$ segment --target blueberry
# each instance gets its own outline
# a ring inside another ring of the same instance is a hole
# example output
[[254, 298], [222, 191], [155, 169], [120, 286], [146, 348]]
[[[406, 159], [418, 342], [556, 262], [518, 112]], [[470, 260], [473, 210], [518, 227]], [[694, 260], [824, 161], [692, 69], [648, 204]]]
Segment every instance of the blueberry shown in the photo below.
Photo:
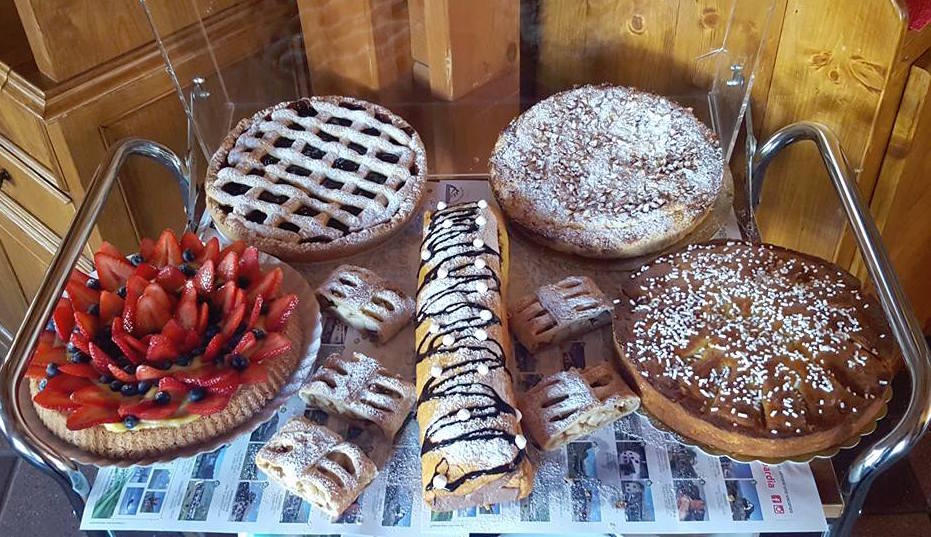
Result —
[[197, 269], [193, 265], [186, 263], [179, 265], [179, 269], [186, 277], [193, 277], [197, 273]]
[[257, 340], [261, 340], [265, 338], [266, 337], [266, 333], [261, 329], [257, 328], [253, 328], [252, 331], [253, 334]]
[[68, 358], [69, 362], [74, 363], [85, 363], [90, 361], [90, 358], [91, 357], [79, 350], [75, 350], [77, 351], [73, 353], [69, 353]]
[[49, 320], [46, 325], [45, 327], [45, 331], [50, 332], [54, 332], [55, 330], [55, 324], [53, 320]]
[[136, 416], [128, 415], [123, 418], [123, 425], [128, 429], [132, 429], [138, 424], [139, 420]]
[[73, 343], [69, 342], [66, 346], [66, 352], [70, 353], [74, 353], [79, 351], [79, 350]]
[[191, 352], [191, 356], [195, 356], [194, 357], [203, 355], [206, 351], [206, 347], [202, 345], [196, 348]]
[[98, 382], [102, 384], [110, 384], [114, 379], [111, 375], [107, 374], [103, 374], [98, 378]]
[[130, 262], [131, 262], [133, 266], [138, 266], [144, 262], [144, 261], [143, 257], [139, 254], [135, 254], [130, 257]]
[[191, 402], [196, 402], [201, 400], [205, 397], [207, 392], [204, 388], [200, 387], [194, 387], [187, 393], [187, 399]]
[[144, 395], [150, 390], [152, 386], [152, 382], [148, 381], [139, 381], [137, 385], [137, 391], [140, 395]]
[[162, 391], [158, 391], [155, 395], [154, 400], [156, 404], [163, 405], [168, 404], [171, 400], [171, 396], [168, 392]]
[[264, 315], [268, 314], [270, 305], [268, 301], [264, 302], [263, 303], [260, 309], [260, 313]]
[[124, 298], [126, 297], [127, 291], [125, 286], [121, 286], [116, 292], [116, 293], [119, 297]]
[[126, 383], [121, 387], [120, 392], [123, 396], [128, 396], [126, 397], [137, 395], [137, 386], [132, 383]]
[[48, 378], [52, 378], [58, 375], [59, 371], [57, 364], [53, 363], [49, 363], [46, 368], [46, 375]]
[[162, 370], [166, 370], [170, 369], [172, 365], [171, 361], [167, 360], [156, 362], [153, 365], [158, 369]]
[[47, 381], [48, 382], [46, 378], [42, 378], [39, 383], [38, 388], [40, 391], [44, 390], [47, 385]]
[[95, 290], [99, 290], [100, 288], [100, 283], [98, 279], [94, 278], [90, 278], [86, 281], [85, 285], [89, 288]]
[[223, 355], [219, 355], [214, 358], [214, 364], [218, 366], [221, 366], [225, 365], [225, 356]]
[[242, 371], [246, 369], [249, 365], [249, 360], [244, 356], [240, 354], [234, 354], [230, 361], [231, 366], [238, 371]]
[[97, 304], [91, 304], [87, 309], [87, 313], [94, 316], [99, 316], [100, 311], [99, 309], [99, 305]]
[[175, 364], [183, 367], [191, 364], [192, 360], [191, 355], [182, 354], [175, 359]]
[[117, 392], [122, 390], [123, 384], [121, 381], [117, 380], [112, 380], [109, 384], [111, 391]]
[[136, 371], [136, 365], [131, 363], [129, 363], [122, 368], [125, 372], [131, 375], [134, 375]]
[[242, 289], [248, 288], [251, 282], [248, 278], [244, 276], [240, 276], [237, 280], [237, 286], [240, 288], [244, 288]]
[[205, 336], [207, 340], [211, 339], [215, 336], [221, 331], [221, 327], [217, 324], [211, 324], [206, 328], [205, 332]]
[[194, 252], [191, 249], [187, 248], [189, 249], [185, 249], [182, 253], [182, 257], [185, 262], [190, 262], [194, 261], [195, 257], [196, 257]]

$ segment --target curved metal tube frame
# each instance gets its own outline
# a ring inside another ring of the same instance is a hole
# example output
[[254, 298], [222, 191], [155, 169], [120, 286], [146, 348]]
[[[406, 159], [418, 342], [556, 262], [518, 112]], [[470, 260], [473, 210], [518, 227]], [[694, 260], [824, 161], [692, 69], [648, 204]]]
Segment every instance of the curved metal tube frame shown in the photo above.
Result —
[[813, 141], [817, 146], [848, 219], [870, 277], [875, 287], [890, 328], [901, 351], [911, 379], [911, 394], [907, 411], [891, 431], [860, 454], [851, 465], [842, 487], [846, 505], [843, 514], [831, 527], [830, 536], [849, 535], [860, 512], [872, 481], [913, 447], [928, 427], [931, 416], [931, 356], [920, 327], [889, 260], [888, 255], [871, 215], [859, 196], [858, 188], [836, 135], [824, 125], [811, 122], [800, 122], [783, 128], [774, 134], [759, 148], [749, 179], [750, 219], [747, 236], [760, 240], [755, 220], [755, 210], [759, 204], [763, 180], [769, 162], [786, 146], [801, 140]]
[[168, 148], [148, 140], [128, 138], [111, 147], [105, 161], [97, 170], [73, 221], [47, 271], [42, 285], [32, 302], [12, 343], [9, 354], [0, 368], [0, 426], [12, 446], [24, 459], [52, 476], [67, 493], [76, 515], [80, 518], [89, 492], [87, 480], [74, 462], [60, 455], [31, 431], [23, 416], [23, 400], [20, 395], [28, 359], [84, 246], [123, 165], [130, 156], [139, 155], [152, 159], [170, 170], [177, 181], [188, 217], [187, 222], [188, 229], [193, 229], [194, 207], [195, 199], [190, 194], [187, 170], [179, 158]]

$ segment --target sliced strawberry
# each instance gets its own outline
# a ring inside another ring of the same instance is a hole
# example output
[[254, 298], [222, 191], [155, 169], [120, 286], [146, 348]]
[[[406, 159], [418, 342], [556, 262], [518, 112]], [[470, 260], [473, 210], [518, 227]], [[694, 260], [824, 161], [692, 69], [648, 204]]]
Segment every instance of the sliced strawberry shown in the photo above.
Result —
[[198, 313], [198, 319], [197, 323], [196, 330], [199, 335], [204, 333], [209, 322], [209, 306], [205, 303], [200, 304], [200, 309]]
[[104, 240], [101, 245], [98, 249], [96, 253], [101, 253], [112, 257], [121, 258], [125, 257], [116, 246]]
[[59, 375], [47, 380], [46, 388], [51, 390], [69, 394], [79, 389], [91, 384], [87, 379], [68, 375]]
[[202, 242], [194, 233], [187, 231], [182, 236], [180, 243], [182, 251], [189, 250], [194, 254], [195, 260], [203, 252], [204, 246]]
[[140, 242], [140, 246], [139, 250], [144, 260], [149, 261], [151, 260], [154, 254], [155, 248], [155, 244], [153, 240], [149, 238], [143, 238]]
[[238, 257], [242, 255], [246, 248], [245, 241], [237, 240], [232, 243], [219, 252], [218, 259], [223, 259], [230, 252], [235, 252]]
[[198, 322], [198, 314], [197, 292], [194, 287], [193, 283], [188, 283], [185, 287], [177, 307], [177, 311], [175, 316], [183, 329], [196, 329]]
[[197, 369], [180, 371], [172, 375], [177, 379], [187, 384], [208, 388], [214, 386], [227, 384], [236, 377], [236, 371], [228, 368], [224, 369], [219, 369], [210, 364]]
[[184, 394], [189, 391], [189, 386], [181, 381], [170, 376], [164, 376], [158, 380], [158, 390], [173, 393], [179, 393]]
[[174, 319], [170, 319], [162, 328], [161, 335], [168, 338], [175, 348], [181, 347], [185, 343], [187, 331], [179, 322]]
[[261, 276], [261, 272], [259, 260], [259, 253], [257, 248], [253, 246], [248, 246], [243, 252], [240, 258], [240, 268], [239, 266], [240, 275], [248, 278], [250, 282], [259, 279]]
[[150, 262], [155, 266], [160, 268], [169, 265], [177, 265], [182, 262], [181, 251], [177, 237], [171, 229], [165, 229], [160, 236], [155, 245]]
[[197, 263], [202, 264], [209, 260], [215, 263], [220, 259], [219, 254], [220, 250], [218, 238], [214, 237], [205, 242], [204, 249], [200, 255], [195, 260]]
[[189, 413], [199, 415], [210, 415], [220, 411], [226, 408], [233, 394], [226, 394], [208, 393], [202, 400], [192, 403], [187, 404], [186, 409]]
[[271, 332], [276, 332], [284, 329], [289, 319], [296, 309], [299, 301], [298, 297], [294, 294], [290, 294], [279, 297], [270, 303], [265, 324], [267, 330]]
[[257, 296], [253, 302], [253, 305], [247, 323], [247, 329], [251, 329], [254, 328], [261, 314], [262, 307], [264, 302], [261, 296]]
[[135, 377], [140, 381], [147, 381], [165, 378], [170, 374], [167, 370], [163, 370], [147, 365], [141, 365], [136, 368]]
[[95, 316], [82, 311], [75, 311], [74, 315], [75, 323], [81, 334], [85, 336], [88, 340], [92, 340], [96, 335], [99, 328], [99, 319]]
[[46, 367], [34, 364], [31, 363], [27, 368], [25, 375], [26, 377], [31, 379], [40, 380], [46, 378], [47, 374]]
[[103, 288], [110, 291], [116, 291], [125, 284], [128, 279], [135, 271], [135, 267], [123, 257], [114, 257], [101, 253], [94, 254], [94, 263], [98, 273], [98, 279]]
[[203, 355], [203, 361], [210, 361], [218, 355], [226, 340], [222, 333], [215, 335], [209, 342]]
[[239, 379], [241, 384], [260, 384], [268, 381], [267, 369], [263, 364], [257, 363], [250, 363], [249, 367], [247, 368], [239, 374]]
[[56, 342], [56, 336], [54, 332], [42, 331], [38, 338], [38, 343], [44, 343], [50, 345], [54, 345]]
[[251, 361], [259, 363], [265, 360], [285, 354], [291, 349], [291, 343], [289, 339], [280, 332], [274, 332], [267, 335], [260, 346], [251, 357]]
[[57, 303], [53, 311], [52, 317], [55, 328], [55, 332], [59, 339], [63, 341], [67, 341], [74, 326], [74, 312], [70, 300], [62, 296]]
[[78, 404], [71, 400], [70, 393], [75, 390], [70, 389], [66, 386], [53, 386], [52, 381], [56, 379], [73, 379], [81, 381], [81, 385], [76, 385], [75, 389], [83, 387], [90, 384], [87, 380], [82, 378], [67, 376], [59, 376], [48, 380], [44, 389], [37, 394], [33, 399], [35, 403], [44, 408], [53, 410], [66, 411], [72, 410], [78, 407]]
[[156, 277], [157, 282], [165, 291], [173, 293], [176, 292], [182, 288], [187, 280], [184, 274], [175, 266], [166, 266], [160, 269]]
[[87, 280], [90, 278], [87, 274], [80, 270], [81, 269], [74, 268], [69, 275], [69, 282], [74, 282], [81, 285], [86, 285]]
[[118, 367], [118, 365], [108, 354], [93, 343], [89, 344], [90, 349], [91, 363], [96, 369], [102, 373], [109, 373], [110, 371], [109, 365], [112, 365]]
[[64, 347], [54, 345], [47, 343], [39, 343], [36, 347], [30, 361], [30, 365], [35, 365], [44, 368], [50, 363], [62, 364], [66, 362], [65, 351]]
[[280, 267], [276, 267], [267, 273], [259, 280], [251, 285], [248, 292], [248, 298], [251, 300], [260, 295], [266, 300], [272, 299], [278, 295], [283, 276], [283, 272]]
[[191, 330], [186, 330], [186, 335], [184, 341], [179, 350], [184, 353], [189, 352], [200, 345], [202, 338], [200, 333], [193, 329], [189, 329]]
[[136, 321], [136, 328], [135, 333], [142, 335], [159, 332], [166, 323], [171, 319], [172, 303], [170, 299], [162, 287], [156, 284], [149, 284], [145, 289], [142, 295], [137, 302]]
[[249, 357], [251, 356], [253, 351], [257, 348], [258, 342], [256, 336], [251, 332], [246, 332], [242, 337], [233, 350], [233, 352]]
[[124, 328], [122, 319], [118, 317], [113, 319], [110, 324], [111, 328], [111, 335], [125, 334], [126, 333]]
[[127, 280], [126, 291], [126, 295], [123, 313], [123, 323], [124, 331], [131, 334], [137, 333], [137, 326], [138, 302], [145, 288], [148, 284], [148, 281], [138, 276], [134, 275]]
[[93, 367], [87, 363], [73, 363], [67, 362], [59, 365], [59, 371], [68, 375], [85, 378], [92, 380], [97, 380], [101, 374]]
[[137, 266], [134, 272], [134, 275], [138, 276], [148, 281], [152, 280], [158, 275], [159, 269], [150, 263], [144, 262]]
[[116, 409], [122, 400], [118, 394], [98, 385], [91, 385], [79, 389], [70, 395], [71, 400], [82, 405], [86, 405]]
[[102, 291], [100, 295], [99, 315], [101, 322], [110, 325], [113, 319], [121, 316], [124, 308], [124, 300], [114, 293], [109, 291]]
[[234, 251], [229, 251], [221, 260], [216, 269], [218, 277], [225, 282], [236, 282], [239, 274], [239, 255]]
[[120, 349], [127, 358], [133, 363], [138, 365], [143, 362], [147, 349], [141, 342], [130, 334], [124, 333], [112, 334], [112, 340]]
[[[152, 336], [148, 348], [145, 359], [149, 362], [158, 362], [175, 359], [179, 354], [176, 344], [166, 335], [157, 334]], [[184, 336], [182, 334], [182, 342]]]
[[73, 307], [77, 311], [87, 311], [91, 306], [99, 303], [99, 297], [100, 291], [88, 288], [85, 284], [73, 279], [67, 282], [65, 288]]
[[181, 405], [180, 401], [176, 402], [172, 401], [166, 404], [158, 404], [153, 400], [145, 399], [135, 403], [121, 405], [119, 409], [119, 414], [124, 417], [128, 415], [136, 416], [137, 418], [149, 420], [162, 420], [172, 417]]
[[214, 301], [214, 305], [219, 305], [224, 314], [228, 314], [233, 309], [235, 300], [236, 300], [237, 288], [235, 282], [227, 282], [215, 292]]
[[77, 409], [68, 416], [66, 425], [69, 430], [80, 430], [106, 423], [114, 423], [122, 421], [115, 408], [111, 408], [91, 405], [85, 405]]
[[213, 290], [214, 282], [215, 266], [213, 260], [206, 260], [198, 269], [193, 279], [196, 291], [201, 295], [208, 296]]
[[150, 284], [149, 280], [137, 275], [133, 275], [128, 280], [126, 285], [127, 291], [127, 297], [134, 294], [138, 297], [142, 295], [145, 290]]
[[89, 354], [90, 352], [88, 340], [84, 335], [79, 332], [72, 332], [69, 342], [77, 348], [86, 354]]
[[122, 382], [127, 383], [133, 383], [138, 380], [135, 375], [127, 372], [115, 364], [107, 364], [111, 375]]
[[225, 338], [229, 338], [236, 330], [243, 321], [245, 315], [246, 305], [244, 304], [240, 304], [233, 309], [233, 310], [224, 320], [221, 332]]

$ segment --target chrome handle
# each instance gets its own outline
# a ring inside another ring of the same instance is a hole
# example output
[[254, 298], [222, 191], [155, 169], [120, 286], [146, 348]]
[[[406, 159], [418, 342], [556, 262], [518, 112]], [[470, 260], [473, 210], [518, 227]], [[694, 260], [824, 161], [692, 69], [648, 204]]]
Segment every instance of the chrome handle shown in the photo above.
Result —
[[[23, 405], [30, 402], [19, 397], [30, 355], [85, 244], [120, 170], [130, 156], [139, 155], [152, 159], [168, 168], [177, 180], [186, 210], [191, 206], [188, 190], [187, 170], [178, 157], [164, 146], [147, 140], [128, 138], [110, 147], [105, 162], [96, 170], [85, 197], [45, 275], [43, 283], [36, 294], [12, 343], [7, 358], [0, 367], [0, 427], [14, 449], [29, 462], [46, 471], [73, 492], [68, 496], [77, 513], [81, 511], [89, 491], [86, 480], [74, 462], [64, 457], [33, 433], [24, 419]], [[188, 214], [188, 229], [192, 229], [192, 216]]]
[[849, 535], [861, 510], [870, 485], [877, 476], [911, 450], [928, 427], [931, 416], [931, 355], [918, 322], [891, 264], [877, 228], [867, 208], [859, 197], [858, 188], [836, 135], [826, 125], [810, 122], [799, 122], [785, 127], [774, 134], [759, 148], [748, 182], [750, 206], [749, 235], [760, 237], [755, 218], [766, 169], [775, 155], [788, 145], [803, 140], [810, 140], [816, 144], [847, 217], [870, 277], [874, 285], [893, 335], [901, 351], [911, 378], [911, 394], [908, 408], [902, 418], [888, 434], [877, 441], [854, 460], [847, 474], [842, 491], [846, 504], [843, 514], [831, 527], [830, 535]]

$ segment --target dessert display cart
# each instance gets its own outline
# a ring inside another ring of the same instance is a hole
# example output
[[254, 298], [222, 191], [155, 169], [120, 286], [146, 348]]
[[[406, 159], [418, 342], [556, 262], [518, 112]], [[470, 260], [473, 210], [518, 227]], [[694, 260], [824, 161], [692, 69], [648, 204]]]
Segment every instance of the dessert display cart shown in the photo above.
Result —
[[[759, 144], [755, 138], [750, 104], [752, 86], [773, 7], [734, 1], [718, 35], [710, 40], [688, 38], [684, 24], [667, 52], [668, 68], [656, 66], [607, 74], [614, 60], [591, 48], [567, 49], [549, 65], [533, 37], [542, 27], [537, 11], [499, 6], [484, 14], [456, 13], [449, 2], [444, 12], [417, 2], [358, 3], [380, 7], [363, 12], [327, 2], [265, 2], [267, 10], [256, 10], [253, 32], [231, 39], [204, 20], [211, 12], [192, 0], [190, 7], [201, 19], [181, 32], [156, 19], [149, 19], [188, 120], [188, 148], [181, 157], [159, 143], [129, 138], [114, 146], [97, 171], [0, 370], [0, 424], [15, 451], [59, 482], [80, 517], [91, 487], [80, 467], [47, 442], [30, 404], [23, 380], [29, 356], [124, 164], [132, 157], [151, 159], [168, 170], [175, 179], [186, 211], [186, 228], [202, 234], [212, 226], [201, 199], [204, 163], [239, 119], [277, 102], [311, 94], [333, 93], [356, 94], [380, 102], [410, 121], [425, 138], [432, 180], [480, 176], [487, 172], [487, 158], [499, 130], [523, 109], [553, 91], [553, 86], [579, 81], [557, 76], [560, 68], [574, 61], [604, 64], [605, 80], [655, 91], [687, 105], [717, 133], [734, 176], [733, 215], [745, 240], [763, 240], [755, 218], [768, 165], [786, 147], [798, 141], [812, 141], [821, 155], [907, 369], [910, 388], [906, 411], [887, 435], [864, 437], [865, 447], [846, 472], [841, 487], [843, 510], [830, 526], [831, 535], [849, 535], [874, 478], [910, 451], [931, 422], [931, 355], [890, 262], [870, 213], [860, 198], [855, 179], [836, 136], [825, 126], [809, 122], [789, 124]], [[634, 15], [628, 29], [636, 35], [653, 30]], [[244, 38], [262, 42], [259, 53], [247, 54], [240, 45]], [[192, 49], [209, 51], [207, 62], [193, 60]], [[641, 48], [639, 62], [649, 64]], [[398, 19], [398, 5], [408, 6]]]

